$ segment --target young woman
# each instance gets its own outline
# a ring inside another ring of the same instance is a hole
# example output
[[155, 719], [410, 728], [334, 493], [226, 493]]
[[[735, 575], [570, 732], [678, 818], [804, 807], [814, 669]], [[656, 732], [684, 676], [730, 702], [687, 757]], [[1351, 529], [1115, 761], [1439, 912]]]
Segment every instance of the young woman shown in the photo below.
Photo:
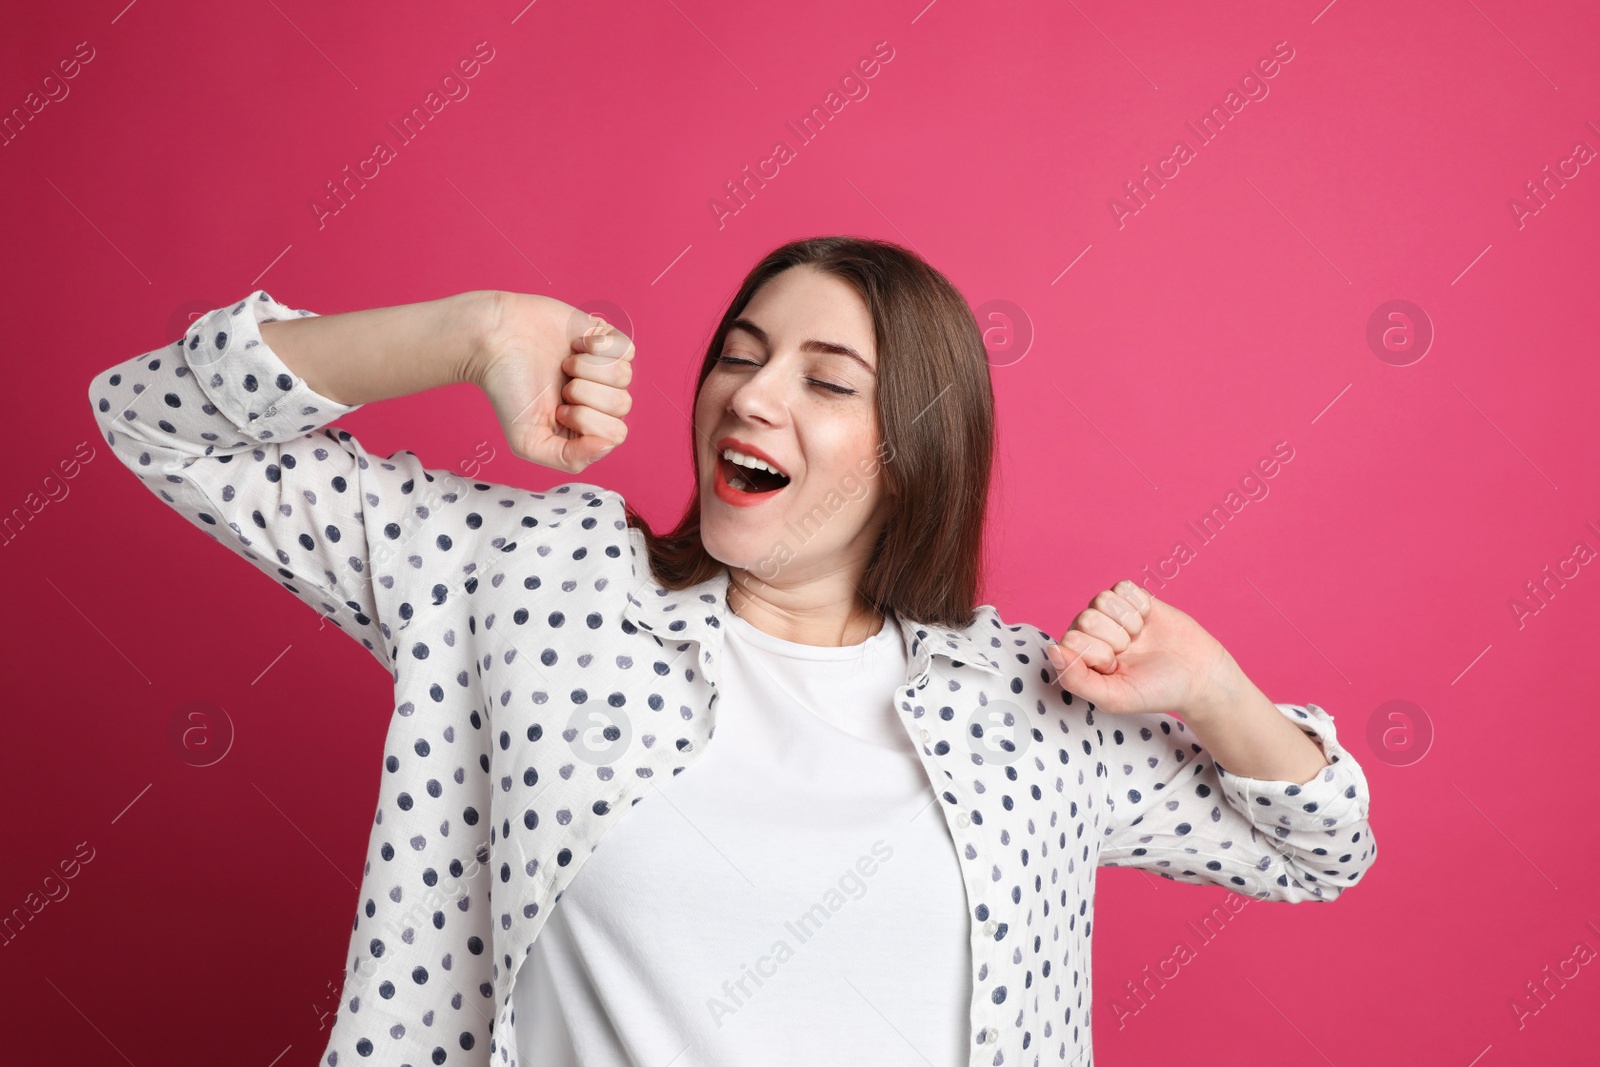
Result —
[[261, 291], [199, 319], [181, 340], [97, 374], [89, 394], [108, 444], [161, 499], [344, 629], [393, 674], [395, 706], [339, 1011], [323, 1063], [621, 1066], [815, 1064], [1090, 1064], [1091, 937], [1096, 866], [1124, 865], [1269, 901], [1333, 901], [1375, 862], [1366, 780], [1321, 707], [1271, 703], [1195, 620], [1127, 580], [1096, 594], [1060, 641], [976, 603], [995, 417], [984, 344], [965, 299], [942, 275], [902, 247], [848, 236], [787, 243], [758, 263], [733, 297], [702, 360], [689, 421], [694, 492], [676, 528], [657, 536], [616, 492], [575, 480], [538, 493], [427, 469], [408, 451], [378, 459], [331, 423], [363, 404], [463, 380], [481, 386], [517, 456], [575, 474], [625, 440], [634, 345], [560, 300], [493, 290], [338, 316], [291, 310]]

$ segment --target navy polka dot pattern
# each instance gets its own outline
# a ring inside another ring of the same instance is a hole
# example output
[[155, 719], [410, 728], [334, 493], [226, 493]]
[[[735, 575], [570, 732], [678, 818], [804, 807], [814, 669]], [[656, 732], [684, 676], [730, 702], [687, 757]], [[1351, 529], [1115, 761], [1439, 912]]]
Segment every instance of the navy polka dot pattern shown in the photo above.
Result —
[[[311, 312], [290, 310], [262, 291], [198, 319], [181, 340], [95, 375], [88, 396], [111, 449], [168, 506], [342, 628], [392, 673], [395, 709], [384, 747], [378, 802], [350, 939], [342, 1001], [322, 1061], [325, 1065], [515, 1064], [512, 981], [560, 894], [617, 819], [703, 753], [713, 737], [728, 572], [678, 592], [657, 585], [617, 492], [575, 481], [537, 493], [424, 468], [409, 451], [378, 459], [329, 423], [354, 409], [314, 393], [260, 340], [260, 323]], [[1219, 767], [1173, 715], [1108, 715], [1060, 687], [1043, 652], [1051, 638], [1033, 625], [1005, 625], [992, 605], [981, 605], [971, 626], [957, 631], [900, 619], [910, 666], [893, 702], [922, 763], [962, 865], [972, 947], [971, 1065], [1091, 1064], [1089, 968], [1096, 866], [1134, 865], [1174, 880], [1219, 885], [1264, 901], [1332, 901], [1375, 861], [1365, 777], [1317, 705], [1276, 705], [1319, 744], [1331, 763], [1308, 784], [1252, 780]]]

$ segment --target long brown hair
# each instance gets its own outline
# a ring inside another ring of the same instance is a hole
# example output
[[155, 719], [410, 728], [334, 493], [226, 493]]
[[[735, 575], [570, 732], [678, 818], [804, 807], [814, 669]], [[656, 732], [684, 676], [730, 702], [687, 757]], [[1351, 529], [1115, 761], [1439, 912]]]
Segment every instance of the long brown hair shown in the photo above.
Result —
[[[695, 402], [722, 349], [729, 328], [764, 284], [790, 267], [808, 265], [852, 285], [868, 307], [874, 326], [877, 355], [876, 406], [885, 463], [879, 468], [896, 497], [857, 589], [873, 609], [909, 620], [956, 628], [972, 622], [984, 558], [983, 534], [994, 446], [994, 404], [986, 349], [972, 310], [958, 288], [919, 256], [897, 244], [853, 236], [823, 236], [789, 242], [773, 250], [749, 272], [723, 315], [707, 349], [695, 386]], [[643, 532], [654, 580], [675, 591], [709, 579], [724, 565], [709, 554], [701, 541], [698, 468], [685, 514], [671, 531], [657, 536], [630, 504], [626, 510], [628, 525]], [[699, 456], [690, 430], [691, 467]]]

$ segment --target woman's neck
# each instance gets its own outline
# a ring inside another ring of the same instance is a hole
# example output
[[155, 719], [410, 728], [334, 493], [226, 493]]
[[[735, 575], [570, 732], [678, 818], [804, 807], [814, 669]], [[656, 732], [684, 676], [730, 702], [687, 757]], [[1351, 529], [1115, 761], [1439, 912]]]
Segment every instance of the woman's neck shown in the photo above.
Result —
[[774, 586], [740, 569], [730, 567], [727, 603], [730, 611], [764, 633], [794, 643], [833, 647], [859, 644], [878, 633], [887, 622], [885, 615], [865, 604], [854, 584], [842, 574], [795, 586]]

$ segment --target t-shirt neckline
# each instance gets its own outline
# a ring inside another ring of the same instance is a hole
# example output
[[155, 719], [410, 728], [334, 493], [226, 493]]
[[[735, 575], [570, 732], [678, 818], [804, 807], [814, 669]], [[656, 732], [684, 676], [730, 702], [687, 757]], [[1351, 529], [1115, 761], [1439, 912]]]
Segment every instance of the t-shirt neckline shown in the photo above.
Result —
[[743, 640], [766, 651], [794, 659], [813, 661], [855, 661], [879, 651], [892, 640], [899, 640], [892, 614], [885, 614], [879, 630], [861, 642], [842, 646], [822, 646], [790, 641], [767, 633], [729, 610], [726, 616], [729, 626]]

